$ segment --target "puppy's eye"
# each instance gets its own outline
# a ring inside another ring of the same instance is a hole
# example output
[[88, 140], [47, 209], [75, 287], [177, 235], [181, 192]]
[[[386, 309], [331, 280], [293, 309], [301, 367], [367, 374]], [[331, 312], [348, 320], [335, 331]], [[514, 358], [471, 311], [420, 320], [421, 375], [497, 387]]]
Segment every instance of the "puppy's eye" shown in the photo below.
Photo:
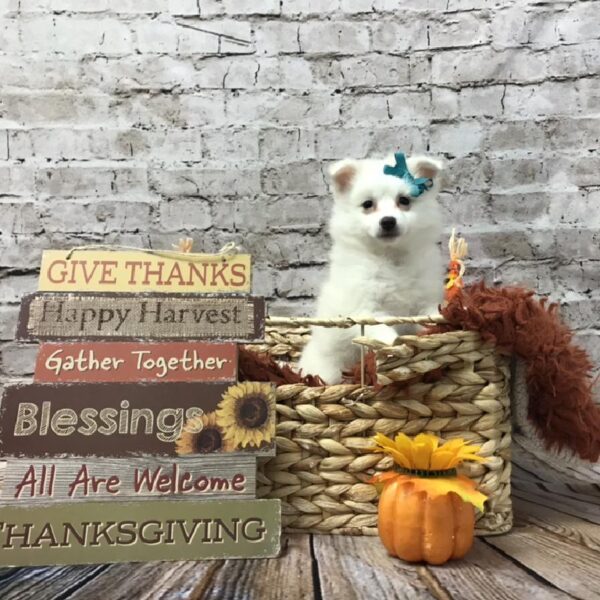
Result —
[[372, 209], [375, 205], [375, 204], [374, 200], [370, 199], [366, 199], [361, 205], [363, 209], [367, 210]]
[[397, 205], [400, 207], [409, 207], [412, 201], [408, 198], [403, 196], [399, 196], [397, 199]]

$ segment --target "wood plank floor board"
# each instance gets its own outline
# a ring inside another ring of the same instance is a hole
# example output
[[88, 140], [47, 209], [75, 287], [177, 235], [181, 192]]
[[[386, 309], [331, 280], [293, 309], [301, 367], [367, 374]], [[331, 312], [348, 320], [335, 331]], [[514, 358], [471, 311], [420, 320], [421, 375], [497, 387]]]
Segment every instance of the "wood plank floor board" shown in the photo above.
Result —
[[4, 567], [0, 568], [0, 582], [11, 577], [19, 571], [19, 567]]
[[537, 482], [550, 491], [554, 490], [583, 499], [587, 496], [590, 501], [596, 501], [600, 496], [600, 472], [597, 477], [591, 478], [587, 481], [572, 479], [565, 477], [561, 480], [559, 477], [546, 480], [542, 479], [534, 479], [530, 473], [513, 464], [511, 474], [512, 480], [519, 482]]
[[196, 587], [189, 596], [189, 600], [310, 600], [316, 596], [313, 584], [310, 539], [309, 534], [295, 534], [282, 537], [282, 552], [279, 558], [256, 560], [228, 560], [208, 578]]
[[579, 483], [538, 481], [527, 477], [521, 477], [517, 475], [512, 478], [513, 483], [518, 487], [527, 490], [540, 490], [545, 492], [549, 497], [562, 496], [581, 502], [589, 502], [596, 507], [600, 496], [600, 492], [594, 484], [583, 485]]
[[544, 453], [537, 457], [537, 450], [530, 440], [517, 432], [513, 430], [512, 441], [512, 464], [534, 474], [536, 479], [548, 481], [558, 481], [579, 482], [584, 484], [592, 482], [600, 483], [600, 464], [555, 460], [550, 465]]
[[477, 539], [472, 551], [464, 560], [439, 567], [407, 564], [388, 556], [377, 537], [283, 535], [282, 554], [278, 559], [181, 562], [129, 563], [110, 565], [22, 568], [0, 569], [0, 599], [5, 600], [343, 600], [527, 600], [600, 600], [600, 527], [586, 519], [567, 514], [563, 503], [546, 492], [538, 505], [538, 494], [524, 493], [536, 499], [515, 497], [516, 527], [507, 535]]
[[549, 483], [540, 481], [536, 482], [526, 479], [512, 478], [512, 486], [518, 490], [529, 491], [536, 493], [542, 493], [547, 497], [556, 500], [564, 498], [578, 502], [588, 503], [593, 506], [597, 506], [600, 502], [600, 491], [593, 485], [589, 485], [585, 486], [581, 485]]
[[593, 524], [571, 515], [566, 515], [555, 510], [520, 498], [513, 498], [513, 505], [515, 512], [515, 519], [518, 524], [525, 524], [529, 523], [552, 532], [591, 549], [600, 552], [600, 525]]
[[125, 564], [113, 565], [100, 576], [71, 595], [68, 600], [96, 600], [100, 598], [114, 600], [279, 600], [311, 600], [314, 596], [311, 571], [310, 540], [308, 535], [295, 535], [282, 538], [282, 555], [276, 559], [248, 560], [228, 560], [148, 563], [144, 564]]
[[600, 600], [600, 553], [587, 547], [534, 525], [530, 524], [525, 527], [517, 527], [508, 535], [486, 538], [486, 542], [553, 585], [557, 588], [580, 600]]
[[565, 600], [571, 597], [567, 594], [541, 582], [489, 546], [482, 539], [476, 539], [470, 553], [461, 561], [451, 562], [439, 567], [428, 567], [452, 598], [459, 600], [522, 600], [526, 598], [532, 600]]
[[443, 590], [435, 590], [435, 581], [431, 582], [428, 578], [419, 575], [417, 568], [389, 556], [378, 538], [369, 536], [362, 537], [315, 535], [313, 539], [314, 556], [318, 563], [318, 570], [322, 600], [364, 600], [368, 599], [393, 600], [444, 600]]
[[560, 513], [582, 519], [588, 522], [600, 525], [600, 506], [594, 506], [588, 503], [562, 497], [553, 496], [547, 492], [533, 488], [524, 489], [513, 486], [512, 493], [514, 498], [522, 499], [528, 501], [550, 508]]
[[120, 600], [181, 600], [189, 598], [194, 588], [202, 581], [211, 576], [212, 572], [223, 564], [222, 560], [217, 561], [129, 563], [113, 564], [99, 575], [81, 586], [70, 595], [68, 600], [97, 600], [101, 599]]
[[[579, 502], [588, 503], [594, 506], [600, 506], [600, 493], [592, 486], [579, 486], [575, 487], [566, 483], [546, 482], [538, 482], [537, 487], [547, 492], [549, 496], [559, 498], [565, 498]], [[526, 487], [528, 483], [517, 480], [517, 486]]]
[[0, 599], [5, 600], [23, 600], [27, 599], [44, 600], [53, 600], [67, 597], [70, 590], [76, 589], [88, 580], [93, 579], [107, 569], [106, 565], [87, 565], [83, 566], [33, 567], [16, 569], [7, 576], [0, 579]]

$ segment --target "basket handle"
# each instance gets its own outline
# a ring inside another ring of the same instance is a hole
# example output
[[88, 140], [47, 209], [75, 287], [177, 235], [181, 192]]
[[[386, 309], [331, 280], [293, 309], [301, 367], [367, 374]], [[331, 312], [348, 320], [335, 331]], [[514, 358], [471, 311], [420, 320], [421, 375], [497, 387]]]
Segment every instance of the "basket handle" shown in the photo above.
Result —
[[439, 315], [405, 317], [347, 317], [331, 319], [327, 318], [283, 317], [266, 317], [266, 326], [278, 326], [301, 327], [316, 326], [330, 328], [349, 328], [358, 325], [364, 326], [375, 325], [423, 324], [442, 323], [446, 322], [443, 316]]
[[[360, 336], [364, 338], [365, 332], [365, 326], [374, 325], [424, 324], [445, 323], [444, 316], [438, 315], [403, 317], [347, 317], [334, 319], [291, 317], [266, 317], [266, 326], [276, 326], [299, 327], [316, 326], [328, 328], [349, 328], [355, 326], [360, 326]], [[360, 358], [361, 386], [365, 386], [365, 350], [364, 345], [360, 344]]]

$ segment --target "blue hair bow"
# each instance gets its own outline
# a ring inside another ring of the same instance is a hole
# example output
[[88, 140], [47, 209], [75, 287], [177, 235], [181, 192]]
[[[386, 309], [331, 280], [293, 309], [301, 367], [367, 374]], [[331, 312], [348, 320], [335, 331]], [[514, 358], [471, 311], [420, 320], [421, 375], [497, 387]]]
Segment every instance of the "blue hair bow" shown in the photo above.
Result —
[[404, 153], [399, 152], [394, 154], [396, 163], [395, 166], [385, 165], [383, 170], [384, 174], [397, 177], [405, 181], [408, 185], [410, 189], [410, 195], [413, 197], [418, 197], [433, 186], [433, 181], [429, 178], [414, 178], [408, 169]]

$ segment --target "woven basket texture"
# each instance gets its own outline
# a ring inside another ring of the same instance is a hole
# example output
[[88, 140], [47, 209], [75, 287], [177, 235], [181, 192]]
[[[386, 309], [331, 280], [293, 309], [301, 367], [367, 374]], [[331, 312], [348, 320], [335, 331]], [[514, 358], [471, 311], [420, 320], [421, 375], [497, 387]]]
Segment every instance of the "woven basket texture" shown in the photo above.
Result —
[[[377, 491], [368, 481], [376, 472], [390, 470], [392, 458], [366, 451], [371, 437], [379, 431], [391, 437], [400, 432], [413, 436], [424, 431], [435, 434], [445, 441], [459, 436], [482, 447], [481, 454], [489, 459], [485, 464], [465, 463], [460, 471], [475, 480], [480, 490], [489, 496], [486, 512], [477, 516], [476, 531], [478, 535], [501, 534], [511, 529], [510, 460], [511, 428], [509, 391], [510, 371], [508, 358], [497, 353], [493, 344], [484, 342], [477, 332], [458, 331], [446, 333], [400, 336], [392, 347], [364, 336], [354, 340], [376, 355], [379, 388], [346, 384], [311, 387], [300, 384], [282, 385], [277, 388], [277, 455], [270, 459], [261, 459], [257, 479], [258, 497], [281, 498], [284, 529], [288, 531], [372, 535], [377, 533]], [[279, 360], [295, 362], [310, 336], [309, 324], [326, 322], [313, 319], [277, 319], [268, 320], [265, 342], [248, 348], [270, 354]], [[326, 326], [348, 326], [356, 322], [372, 324], [379, 320], [327, 321]], [[440, 321], [435, 318], [386, 320], [387, 323]]]

